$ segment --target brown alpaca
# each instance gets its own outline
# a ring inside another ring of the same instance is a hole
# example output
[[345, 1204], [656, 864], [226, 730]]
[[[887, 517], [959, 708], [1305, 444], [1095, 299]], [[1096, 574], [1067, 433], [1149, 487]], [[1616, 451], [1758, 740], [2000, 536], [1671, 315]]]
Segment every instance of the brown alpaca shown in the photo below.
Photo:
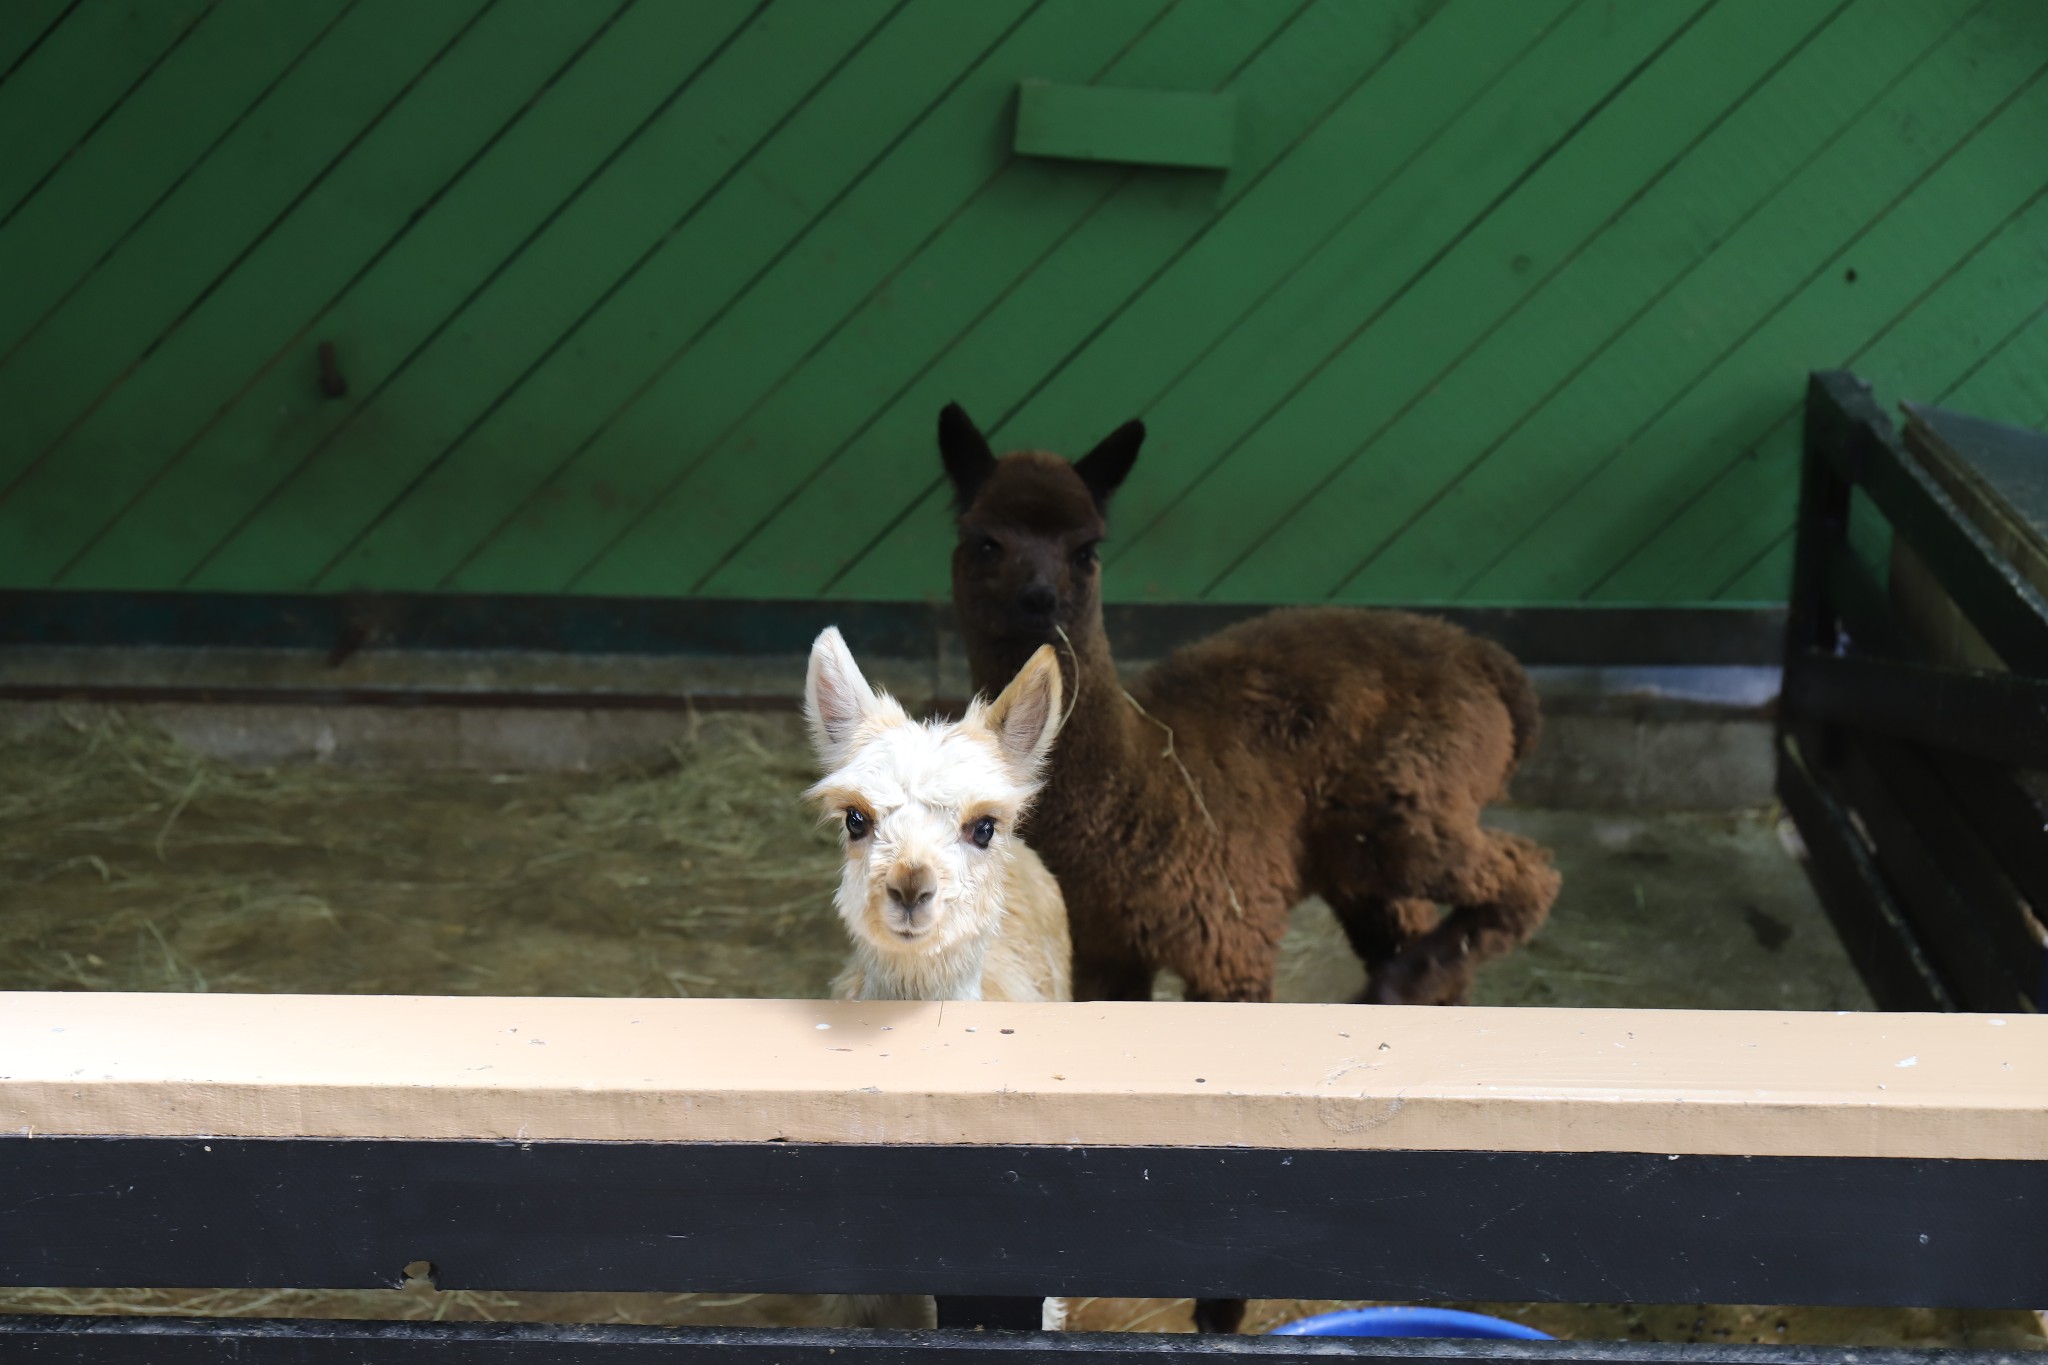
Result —
[[1328, 901], [1369, 974], [1361, 1002], [1439, 1004], [1465, 1001], [1475, 965], [1521, 944], [1541, 925], [1561, 885], [1545, 848], [1479, 822], [1537, 736], [1538, 706], [1525, 674], [1507, 652], [1439, 620], [1402, 613], [1331, 607], [1274, 611], [1174, 653], [1123, 691], [1103, 632], [1096, 547], [1105, 534], [1104, 506], [1133, 466], [1145, 429], [1131, 421], [1076, 463], [1036, 450], [996, 457], [967, 414], [954, 404], [940, 416], [940, 447], [959, 511], [952, 584], [975, 686], [990, 693], [1008, 682], [1041, 645], [1057, 644], [1070, 711], [1027, 828], [1027, 839], [1057, 877], [1069, 908], [1076, 999], [1147, 999], [1160, 967], [1178, 972], [1194, 1000], [1269, 1001], [1290, 909], [1312, 892]]

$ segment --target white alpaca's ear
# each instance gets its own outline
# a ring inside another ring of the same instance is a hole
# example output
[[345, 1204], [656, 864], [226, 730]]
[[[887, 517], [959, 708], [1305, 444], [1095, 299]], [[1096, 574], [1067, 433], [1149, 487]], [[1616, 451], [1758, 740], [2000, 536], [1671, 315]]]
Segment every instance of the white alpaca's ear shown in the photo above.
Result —
[[846, 749], [876, 707], [876, 694], [863, 676], [836, 627], [827, 627], [815, 640], [809, 661], [805, 693], [804, 710], [817, 756], [827, 772], [840, 766], [846, 756]]
[[1050, 645], [1041, 646], [985, 712], [984, 722], [993, 733], [1019, 783], [1034, 782], [1062, 724], [1062, 680], [1056, 653]]

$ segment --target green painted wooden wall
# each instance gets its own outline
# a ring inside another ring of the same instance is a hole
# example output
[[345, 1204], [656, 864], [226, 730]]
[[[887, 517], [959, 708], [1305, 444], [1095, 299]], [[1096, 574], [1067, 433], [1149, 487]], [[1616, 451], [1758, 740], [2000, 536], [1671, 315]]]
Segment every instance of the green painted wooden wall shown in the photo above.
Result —
[[[1077, 451], [1134, 413], [1154, 435], [1117, 509], [1106, 575], [1116, 598], [1707, 602], [1781, 596], [1804, 372], [1846, 366], [1906, 395], [2039, 426], [2048, 413], [2048, 0], [174, 0], [0, 0], [0, 584], [139, 588], [532, 591], [897, 598], [944, 591], [948, 530], [932, 435], [937, 408], [957, 397], [1005, 444]], [[1235, 163], [1221, 173], [1013, 157], [1015, 90], [1024, 79], [1236, 95]], [[322, 391], [321, 345], [331, 344], [346, 394]]]

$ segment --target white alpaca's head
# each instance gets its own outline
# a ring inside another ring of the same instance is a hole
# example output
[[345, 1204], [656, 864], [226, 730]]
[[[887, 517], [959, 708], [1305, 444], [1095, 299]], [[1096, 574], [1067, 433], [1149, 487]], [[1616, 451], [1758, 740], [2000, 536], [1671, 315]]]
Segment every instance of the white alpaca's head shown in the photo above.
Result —
[[806, 686], [805, 712], [824, 777], [806, 794], [842, 833], [846, 858], [835, 903], [851, 935], [884, 963], [901, 963], [963, 947], [993, 934], [1002, 914], [1001, 888], [1016, 825], [1038, 789], [1041, 769], [1061, 722], [1061, 675], [1052, 649], [1042, 647], [994, 702], [975, 701], [959, 722], [914, 722], [896, 701], [868, 685], [836, 628], [827, 628], [813, 645]]

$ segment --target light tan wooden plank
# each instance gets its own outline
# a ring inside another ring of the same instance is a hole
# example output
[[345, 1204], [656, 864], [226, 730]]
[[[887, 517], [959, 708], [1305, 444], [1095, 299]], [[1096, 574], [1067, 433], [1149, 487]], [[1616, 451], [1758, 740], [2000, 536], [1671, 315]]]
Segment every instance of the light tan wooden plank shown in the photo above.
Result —
[[63, 1134], [1213, 1146], [1274, 1148], [1559, 1151], [2006, 1159], [2048, 1159], [2048, 1017], [1114, 1003], [1060, 1005], [14, 993], [0, 996], [0, 1131]]

